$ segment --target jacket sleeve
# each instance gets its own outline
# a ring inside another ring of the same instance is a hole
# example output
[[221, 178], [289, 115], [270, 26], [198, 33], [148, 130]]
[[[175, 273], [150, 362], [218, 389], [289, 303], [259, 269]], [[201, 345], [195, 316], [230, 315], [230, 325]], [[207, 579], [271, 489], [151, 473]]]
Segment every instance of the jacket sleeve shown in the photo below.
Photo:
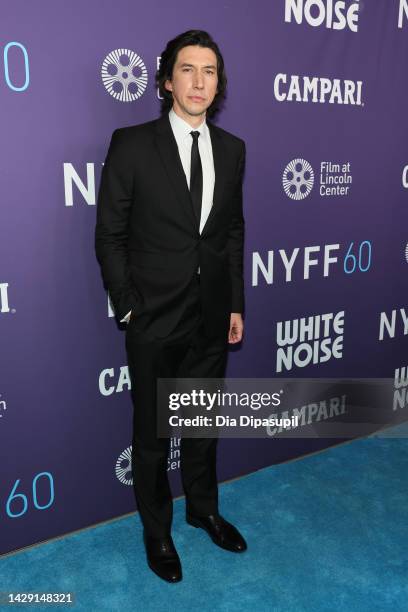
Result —
[[237, 182], [233, 199], [232, 217], [229, 229], [228, 241], [229, 263], [232, 289], [231, 312], [244, 313], [244, 290], [243, 267], [244, 226], [242, 189], [245, 161], [245, 144], [242, 140], [242, 146], [238, 163]]
[[100, 265], [105, 286], [109, 292], [118, 322], [130, 311], [135, 308], [137, 301], [137, 292], [132, 282], [128, 262], [128, 253], [127, 249], [129, 221], [133, 196], [133, 174], [131, 164], [131, 157], [124, 143], [121, 130], [115, 130], [112, 135], [111, 141], [103, 168], [98, 195], [95, 235], [95, 246], [96, 256]]

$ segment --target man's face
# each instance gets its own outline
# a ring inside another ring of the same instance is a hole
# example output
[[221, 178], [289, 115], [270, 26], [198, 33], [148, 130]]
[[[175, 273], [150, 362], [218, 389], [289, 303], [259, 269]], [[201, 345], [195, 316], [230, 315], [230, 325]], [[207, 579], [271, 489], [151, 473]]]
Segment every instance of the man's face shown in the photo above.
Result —
[[173, 94], [173, 107], [176, 113], [187, 121], [193, 117], [204, 116], [206, 111], [213, 101], [217, 91], [218, 80], [217, 71], [217, 57], [211, 49], [194, 45], [190, 45], [182, 48], [178, 53], [173, 70], [172, 79], [165, 82], [165, 88]]

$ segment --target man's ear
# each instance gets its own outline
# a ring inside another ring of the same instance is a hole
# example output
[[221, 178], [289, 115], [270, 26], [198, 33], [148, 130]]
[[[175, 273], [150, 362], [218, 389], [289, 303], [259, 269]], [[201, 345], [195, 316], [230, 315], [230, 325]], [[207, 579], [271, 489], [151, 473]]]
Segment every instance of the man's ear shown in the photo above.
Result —
[[172, 84], [170, 80], [168, 79], [167, 79], [164, 84], [164, 87], [166, 90], [171, 92], [172, 90]]

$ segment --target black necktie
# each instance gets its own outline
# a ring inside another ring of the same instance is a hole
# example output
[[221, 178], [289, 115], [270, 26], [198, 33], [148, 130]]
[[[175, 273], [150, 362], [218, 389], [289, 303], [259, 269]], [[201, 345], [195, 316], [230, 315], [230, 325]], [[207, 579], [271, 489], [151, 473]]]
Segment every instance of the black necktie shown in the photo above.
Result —
[[203, 189], [203, 180], [201, 160], [198, 147], [198, 138], [200, 135], [200, 131], [191, 131], [190, 133], [193, 139], [191, 150], [190, 182], [190, 192], [192, 200], [194, 212], [199, 226], [201, 217], [202, 193]]

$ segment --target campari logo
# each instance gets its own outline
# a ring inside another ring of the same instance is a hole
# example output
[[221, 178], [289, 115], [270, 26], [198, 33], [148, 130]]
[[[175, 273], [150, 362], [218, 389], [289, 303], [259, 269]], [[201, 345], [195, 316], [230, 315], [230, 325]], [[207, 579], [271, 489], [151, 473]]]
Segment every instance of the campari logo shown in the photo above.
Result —
[[347, 105], [364, 107], [364, 101], [362, 100], [363, 80], [355, 81], [348, 79], [330, 78], [326, 77], [310, 76], [290, 75], [283, 73], [277, 73], [274, 79], [274, 93], [275, 99], [279, 102], [315, 103], [326, 104]]

